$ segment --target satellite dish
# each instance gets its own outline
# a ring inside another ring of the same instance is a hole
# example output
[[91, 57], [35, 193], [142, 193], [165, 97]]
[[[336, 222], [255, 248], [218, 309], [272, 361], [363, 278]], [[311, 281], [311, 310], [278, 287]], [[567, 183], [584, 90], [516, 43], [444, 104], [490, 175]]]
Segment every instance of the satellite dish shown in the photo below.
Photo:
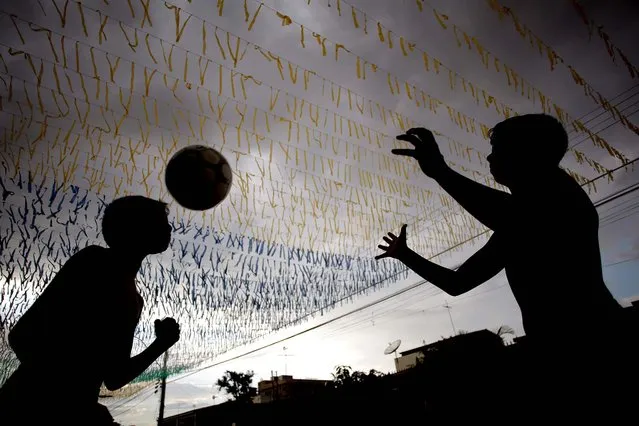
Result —
[[396, 352], [399, 347], [401, 343], [401, 340], [395, 340], [394, 342], [390, 343], [386, 349], [384, 350], [384, 354], [387, 355], [389, 355]]

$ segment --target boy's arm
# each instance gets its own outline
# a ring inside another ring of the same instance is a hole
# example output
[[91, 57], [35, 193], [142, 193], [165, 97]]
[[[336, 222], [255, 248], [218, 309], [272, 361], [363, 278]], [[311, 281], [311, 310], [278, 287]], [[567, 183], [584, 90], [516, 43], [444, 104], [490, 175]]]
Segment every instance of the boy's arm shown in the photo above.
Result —
[[501, 249], [497, 238], [494, 234], [485, 245], [456, 270], [449, 269], [436, 264], [426, 259], [409, 249], [398, 259], [417, 274], [451, 296], [459, 296], [477, 287], [497, 275], [504, 267]]
[[174, 344], [179, 340], [179, 327], [176, 321], [171, 318], [155, 321], [156, 339], [146, 349], [136, 356], [131, 357], [131, 349], [134, 336], [132, 334], [125, 339], [118, 338], [121, 336], [113, 336], [112, 342], [115, 344], [122, 343], [120, 347], [113, 347], [111, 352], [110, 363], [105, 369], [106, 373], [104, 380], [105, 386], [111, 391], [116, 390], [126, 385], [141, 374], [158, 358]]
[[394, 258], [401, 261], [410, 269], [423, 278], [451, 296], [458, 296], [471, 290], [492, 278], [504, 268], [503, 248], [500, 236], [496, 233], [492, 235], [489, 241], [477, 252], [456, 270], [446, 268], [429, 261], [408, 248], [406, 241], [406, 225], [403, 225], [398, 237], [391, 233], [383, 239], [387, 246], [381, 245], [377, 247], [385, 252], [375, 257], [377, 260], [388, 257]]
[[424, 128], [409, 129], [405, 134], [398, 136], [397, 139], [408, 142], [413, 145], [415, 149], [393, 149], [392, 154], [415, 158], [426, 175], [436, 180], [439, 185], [448, 193], [467, 211], [488, 228], [495, 230], [499, 228], [503, 222], [506, 212], [508, 211], [511, 197], [509, 193], [494, 189], [474, 181], [451, 169], [446, 163], [442, 155], [432, 132]]
[[437, 183], [469, 213], [485, 226], [493, 230], [497, 230], [505, 223], [507, 214], [509, 208], [511, 195], [509, 193], [494, 189], [470, 179], [464, 176], [448, 167], [447, 167], [434, 176]]

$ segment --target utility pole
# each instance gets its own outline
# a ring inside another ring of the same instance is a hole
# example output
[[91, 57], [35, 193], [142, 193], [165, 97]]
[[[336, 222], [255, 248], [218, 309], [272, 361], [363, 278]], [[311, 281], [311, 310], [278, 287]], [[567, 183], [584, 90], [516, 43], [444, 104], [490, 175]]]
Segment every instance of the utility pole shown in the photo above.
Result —
[[445, 304], [442, 306], [447, 309], [449, 317], [453, 331], [453, 335], [455, 335], [457, 334], [453, 319], [451, 313], [452, 306], [447, 303], [449, 302], [445, 301]]
[[160, 399], [160, 404], [158, 420], [157, 425], [160, 426], [162, 425], [164, 416], [165, 401], [166, 387], [167, 370], [168, 356], [168, 349], [164, 354], [163, 366], [162, 373], [161, 392]]

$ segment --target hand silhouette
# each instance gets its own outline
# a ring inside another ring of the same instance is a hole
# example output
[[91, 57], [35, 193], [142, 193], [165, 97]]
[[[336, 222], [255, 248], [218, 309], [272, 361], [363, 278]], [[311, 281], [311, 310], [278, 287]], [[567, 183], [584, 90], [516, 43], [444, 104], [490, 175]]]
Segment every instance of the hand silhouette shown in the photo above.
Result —
[[388, 244], [388, 246], [380, 245], [377, 247], [385, 252], [375, 257], [376, 261], [388, 257], [400, 260], [404, 256], [408, 249], [407, 245], [406, 230], [407, 226], [408, 225], [404, 224], [401, 229], [399, 236], [394, 235], [393, 233], [390, 233], [382, 239]]
[[176, 321], [172, 318], [166, 318], [162, 320], [157, 319], [154, 324], [155, 328], [156, 340], [168, 349], [172, 346], [179, 340], [180, 336], [180, 330], [179, 326]]
[[397, 139], [411, 143], [416, 148], [412, 149], [393, 149], [392, 153], [396, 155], [413, 157], [417, 159], [422, 170], [428, 177], [436, 177], [442, 171], [448, 167], [444, 160], [433, 134], [431, 131], [423, 128], [413, 128], [408, 130], [405, 134], [397, 136]]

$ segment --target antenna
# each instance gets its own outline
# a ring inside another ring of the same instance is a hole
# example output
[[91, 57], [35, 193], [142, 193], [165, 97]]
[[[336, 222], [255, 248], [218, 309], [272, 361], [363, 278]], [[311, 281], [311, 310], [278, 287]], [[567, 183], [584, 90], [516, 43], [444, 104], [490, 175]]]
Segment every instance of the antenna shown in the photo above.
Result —
[[287, 358], [295, 355], [287, 354], [286, 352], [289, 348], [288, 349], [285, 345], [283, 348], [283, 354], [279, 356], [283, 356], [284, 358], [285, 368], [284, 372], [285, 371], [284, 375], [287, 375]]
[[455, 335], [457, 334], [456, 330], [451, 313], [452, 306], [449, 305], [447, 301], [444, 302], [446, 303], [442, 306], [448, 310], [448, 313], [451, 324], [453, 331], [453, 335]]

